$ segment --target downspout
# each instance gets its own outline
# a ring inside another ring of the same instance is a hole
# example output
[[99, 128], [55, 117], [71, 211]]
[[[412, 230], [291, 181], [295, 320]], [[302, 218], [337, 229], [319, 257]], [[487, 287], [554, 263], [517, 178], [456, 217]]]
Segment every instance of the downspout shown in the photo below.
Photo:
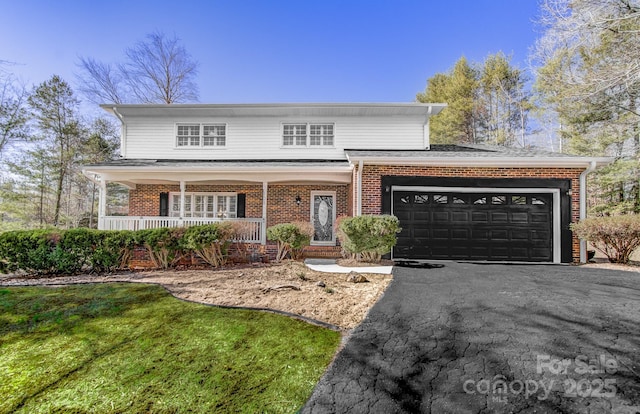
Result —
[[[587, 193], [586, 188], [586, 179], [588, 174], [592, 172], [596, 169], [596, 161], [591, 161], [589, 167], [580, 174], [579, 182], [580, 188], [580, 196], [579, 219], [581, 220], [585, 219], [587, 214], [586, 209], [586, 197]], [[586, 240], [580, 239], [580, 263], [587, 263], [587, 244]]]
[[357, 208], [356, 215], [358, 216], [362, 215], [362, 181], [363, 167], [364, 163], [361, 159], [358, 164], [357, 179]]
[[432, 108], [433, 107], [429, 106], [427, 111], [427, 115], [423, 127], [423, 143], [426, 150], [430, 150], [430, 119], [432, 112]]
[[118, 112], [116, 107], [112, 107], [113, 112], [116, 116], [121, 122], [120, 148], [120, 156], [124, 158], [126, 157], [126, 145], [125, 141], [126, 129], [126, 124], [125, 124], [123, 116]]

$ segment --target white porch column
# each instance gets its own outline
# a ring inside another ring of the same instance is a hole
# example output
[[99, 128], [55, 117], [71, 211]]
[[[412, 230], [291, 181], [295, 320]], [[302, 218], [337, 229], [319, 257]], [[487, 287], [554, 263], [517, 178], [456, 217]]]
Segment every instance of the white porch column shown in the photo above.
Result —
[[98, 229], [103, 230], [104, 228], [104, 218], [106, 215], [106, 202], [107, 194], [106, 181], [101, 179], [99, 187], [99, 194], [98, 217]]
[[356, 206], [357, 204], [356, 212], [356, 216], [362, 216], [362, 179], [364, 163], [361, 159], [358, 164], [357, 177], [357, 187]]
[[267, 217], [267, 202], [268, 186], [268, 182], [264, 181], [263, 184], [262, 210], [262, 214], [263, 222], [261, 232], [261, 244], [266, 246], [266, 239]]
[[[185, 198], [186, 182], [181, 180], [180, 183], [180, 211], [179, 215], [181, 219], [184, 218], [185, 212]], [[171, 200], [169, 200], [169, 208], [171, 208]]]

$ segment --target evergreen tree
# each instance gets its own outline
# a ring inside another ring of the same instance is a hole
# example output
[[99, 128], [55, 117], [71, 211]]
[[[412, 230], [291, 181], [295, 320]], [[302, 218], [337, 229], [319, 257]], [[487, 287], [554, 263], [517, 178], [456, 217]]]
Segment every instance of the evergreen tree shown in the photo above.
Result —
[[562, 139], [566, 142], [565, 149], [572, 153], [587, 155], [606, 155], [618, 158], [617, 162], [598, 172], [593, 193], [599, 194], [597, 211], [601, 213], [624, 212], [640, 212], [640, 105], [640, 68], [637, 63], [640, 59], [640, 6], [627, 0], [545, 0], [541, 3], [542, 11], [541, 23], [545, 30], [543, 36], [537, 41], [533, 56], [536, 66], [536, 90], [540, 101], [557, 114]]
[[425, 92], [417, 94], [416, 98], [418, 102], [429, 103], [448, 103], [446, 110], [430, 120], [431, 135], [431, 142], [435, 144], [448, 144], [471, 143], [475, 142], [476, 123], [475, 114], [475, 101], [478, 88], [477, 73], [468, 63], [465, 57], [461, 57], [449, 73], [439, 73], [428, 79]]

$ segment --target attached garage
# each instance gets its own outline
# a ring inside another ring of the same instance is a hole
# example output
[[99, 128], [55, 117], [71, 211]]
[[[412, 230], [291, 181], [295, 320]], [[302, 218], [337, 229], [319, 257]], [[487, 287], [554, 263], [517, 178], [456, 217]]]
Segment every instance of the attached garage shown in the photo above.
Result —
[[432, 145], [424, 150], [345, 150], [348, 160], [354, 167], [354, 214], [394, 214], [399, 218], [402, 229], [391, 255], [392, 259], [495, 261], [514, 262], [567, 263], [586, 260], [586, 243], [574, 236], [570, 225], [586, 215], [586, 176], [598, 167], [612, 162], [607, 158], [589, 158], [542, 151], [480, 145]]
[[393, 252], [393, 258], [400, 259], [477, 260], [500, 261], [552, 262], [560, 260], [559, 252], [559, 236], [554, 242], [554, 235], [559, 235], [559, 216], [554, 218], [554, 199], [559, 200], [559, 191], [551, 189], [505, 189], [449, 188], [393, 186], [391, 213], [398, 217], [402, 229]]

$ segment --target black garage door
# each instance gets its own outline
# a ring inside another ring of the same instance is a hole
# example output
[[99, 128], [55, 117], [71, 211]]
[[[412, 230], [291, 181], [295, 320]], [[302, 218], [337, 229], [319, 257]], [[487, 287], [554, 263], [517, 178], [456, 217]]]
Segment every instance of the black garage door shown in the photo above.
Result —
[[552, 194], [477, 193], [434, 192], [414, 191], [393, 191], [393, 214], [399, 218], [402, 229], [393, 252], [393, 258], [420, 259], [445, 259], [511, 261], [536, 261], [549, 262], [553, 261], [552, 227]]

